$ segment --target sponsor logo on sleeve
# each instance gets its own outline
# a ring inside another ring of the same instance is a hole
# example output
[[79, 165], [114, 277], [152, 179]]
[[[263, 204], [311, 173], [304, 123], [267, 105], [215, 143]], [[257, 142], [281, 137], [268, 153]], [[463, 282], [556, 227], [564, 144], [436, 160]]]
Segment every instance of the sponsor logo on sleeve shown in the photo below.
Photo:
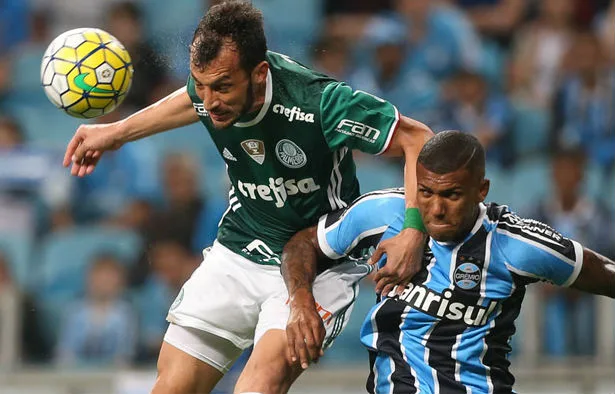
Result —
[[354, 137], [358, 138], [370, 143], [375, 143], [380, 135], [380, 130], [359, 122], [347, 119], [344, 119], [340, 121], [335, 130], [338, 132]]

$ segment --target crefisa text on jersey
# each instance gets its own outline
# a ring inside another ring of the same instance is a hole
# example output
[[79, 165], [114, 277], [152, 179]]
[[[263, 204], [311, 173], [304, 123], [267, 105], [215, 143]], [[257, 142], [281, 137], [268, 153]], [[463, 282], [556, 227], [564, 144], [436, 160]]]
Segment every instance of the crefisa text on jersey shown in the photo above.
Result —
[[296, 120], [310, 123], [314, 123], [314, 113], [307, 113], [303, 112], [301, 108], [294, 106], [291, 108], [287, 108], [280, 104], [275, 104], [273, 107], [273, 112], [277, 114], [281, 114], [287, 117], [288, 121], [292, 122]]

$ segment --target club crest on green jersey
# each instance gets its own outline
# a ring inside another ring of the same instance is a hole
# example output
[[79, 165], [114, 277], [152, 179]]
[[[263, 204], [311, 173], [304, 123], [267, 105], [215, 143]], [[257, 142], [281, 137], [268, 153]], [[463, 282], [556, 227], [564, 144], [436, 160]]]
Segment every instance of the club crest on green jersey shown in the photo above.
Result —
[[296, 169], [301, 167], [305, 165], [307, 161], [307, 158], [304, 152], [297, 144], [290, 140], [286, 139], [282, 139], [276, 144], [275, 151], [277, 157], [280, 162], [287, 167], [292, 169]]
[[248, 155], [259, 164], [263, 164], [265, 157], [265, 149], [263, 141], [254, 139], [248, 139], [250, 140], [245, 140], [241, 142], [241, 146]]

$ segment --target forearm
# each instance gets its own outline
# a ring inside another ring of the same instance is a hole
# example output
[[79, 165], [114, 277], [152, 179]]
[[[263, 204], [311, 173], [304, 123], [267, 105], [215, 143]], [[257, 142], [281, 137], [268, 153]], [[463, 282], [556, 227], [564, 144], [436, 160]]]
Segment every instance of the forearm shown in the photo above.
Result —
[[297, 293], [303, 290], [311, 293], [313, 283], [316, 277], [319, 255], [318, 250], [310, 236], [312, 232], [315, 237], [315, 230], [310, 229], [299, 232], [291, 238], [284, 248], [282, 256], [282, 261], [281, 270], [291, 301]]
[[198, 115], [195, 110], [185, 87], [183, 87], [174, 92], [157, 102], [147, 107], [123, 120], [118, 122], [120, 133], [119, 140], [123, 143], [133, 141], [153, 135], [162, 132], [188, 125], [198, 121]]
[[434, 134], [427, 126], [417, 121], [405, 118], [408, 125], [405, 127], [411, 127], [412, 131], [409, 135], [402, 147], [405, 162], [404, 169], [404, 182], [406, 207], [416, 207], [417, 182], [416, 173], [417, 159], [423, 146]]
[[572, 287], [582, 291], [615, 298], [615, 262], [589, 249], [584, 248], [583, 255], [583, 266], [579, 275]]

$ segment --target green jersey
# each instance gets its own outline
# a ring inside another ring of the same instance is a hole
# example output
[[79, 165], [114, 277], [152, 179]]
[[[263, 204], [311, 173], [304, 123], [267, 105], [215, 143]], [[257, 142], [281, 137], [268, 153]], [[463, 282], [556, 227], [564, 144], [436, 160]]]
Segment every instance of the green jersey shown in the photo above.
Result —
[[280, 265], [279, 257], [286, 242], [298, 231], [315, 224], [322, 214], [345, 207], [360, 194], [351, 150], [356, 149], [373, 154], [380, 154], [387, 149], [399, 119], [398, 111], [391, 103], [359, 90], [352, 90], [349, 86], [309, 69], [283, 54], [268, 51], [266, 59], [270, 68], [266, 83], [266, 92], [264, 105], [252, 120], [235, 124], [220, 131], [214, 128], [201, 100], [197, 96], [192, 77], [188, 80], [187, 89], [195, 108], [226, 164], [231, 186], [229, 194], [229, 206], [220, 223], [217, 238], [221, 244], [256, 263]]

